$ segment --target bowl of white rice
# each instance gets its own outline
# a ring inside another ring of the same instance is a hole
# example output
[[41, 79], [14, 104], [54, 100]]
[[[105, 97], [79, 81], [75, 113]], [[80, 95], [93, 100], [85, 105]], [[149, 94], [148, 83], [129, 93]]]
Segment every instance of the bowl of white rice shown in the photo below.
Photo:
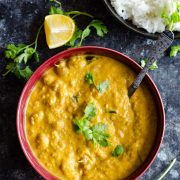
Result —
[[[166, 15], [170, 16], [172, 13], [177, 12], [177, 4], [179, 3], [180, 6], [180, 0], [103, 0], [107, 8], [110, 12], [119, 22], [123, 24], [128, 28], [142, 35], [144, 35], [150, 38], [157, 39], [159, 34], [163, 32], [164, 30], [168, 28], [167, 23], [165, 18], [163, 18], [163, 13], [166, 12]], [[180, 22], [173, 24], [173, 29], [176, 38], [180, 38]]]

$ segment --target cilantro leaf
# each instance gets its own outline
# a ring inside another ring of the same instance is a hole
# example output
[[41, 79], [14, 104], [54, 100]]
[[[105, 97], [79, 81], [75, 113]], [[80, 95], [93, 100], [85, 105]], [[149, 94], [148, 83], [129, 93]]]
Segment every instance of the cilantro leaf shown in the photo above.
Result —
[[18, 44], [17, 46], [13, 44], [8, 44], [4, 53], [5, 57], [5, 58], [12, 59], [16, 58], [16, 57], [23, 49], [24, 48], [27, 46], [24, 44]]
[[[157, 61], [155, 61], [149, 68], [150, 70], [154, 70], [158, 68]], [[141, 67], [144, 68], [147, 62], [147, 59], [143, 60], [141, 60], [140, 63], [141, 63]]]
[[93, 75], [91, 72], [87, 72], [85, 75], [85, 79], [86, 81], [89, 85], [93, 85], [94, 84], [94, 80]]
[[92, 20], [88, 26], [82, 31], [81, 39], [79, 45], [81, 45], [84, 39], [90, 35], [91, 31], [92, 26], [94, 29], [95, 27], [96, 32], [98, 36], [103, 37], [105, 33], [106, 34], [108, 32], [107, 28], [102, 21], [98, 20]]
[[72, 16], [73, 19], [76, 17], [81, 15], [91, 17], [89, 18], [93, 18], [94, 17], [90, 14], [85, 12], [75, 11], [68, 11], [70, 12], [65, 12], [64, 15], [68, 16]]
[[96, 116], [96, 107], [94, 103], [89, 103], [86, 107], [84, 111], [85, 115], [86, 118], [90, 120], [94, 117]]
[[32, 56], [35, 52], [34, 48], [30, 47], [27, 46], [27, 48], [26, 46], [23, 52], [24, 53], [22, 53], [14, 59], [15, 62], [20, 63], [24, 62], [26, 64], [29, 59], [31, 59]]
[[75, 31], [71, 39], [70, 40], [67, 44], [67, 46], [73, 47], [78, 46], [80, 45], [77, 44], [76, 46], [76, 41], [81, 38], [82, 33], [82, 29], [81, 31], [77, 26], [75, 30]]
[[5, 69], [8, 70], [2, 75], [5, 76], [10, 73], [15, 74], [16, 77], [20, 79], [24, 79], [27, 80], [29, 79], [33, 72], [29, 67], [30, 66], [26, 66], [23, 70], [18, 63], [10, 63], [6, 65]]
[[97, 90], [102, 94], [107, 90], [109, 86], [109, 82], [106, 80], [104, 81], [103, 81], [97, 86]]
[[117, 157], [122, 154], [123, 154], [124, 150], [123, 146], [121, 145], [117, 145], [112, 153], [112, 156]]
[[89, 103], [86, 107], [84, 111], [85, 115], [80, 119], [73, 121], [74, 123], [77, 127], [77, 132], [82, 133], [87, 140], [92, 140], [96, 146], [96, 144], [98, 144], [104, 147], [108, 146], [109, 144], [107, 139], [110, 137], [109, 134], [106, 133], [107, 127], [105, 124], [101, 123], [96, 124], [91, 127], [90, 126], [90, 121], [94, 116], [95, 118], [96, 112], [96, 108], [94, 103]]
[[62, 7], [57, 7], [51, 6], [49, 11], [49, 15], [58, 14], [59, 14], [63, 15], [64, 13], [62, 9], [60, 8]]
[[170, 57], [174, 57], [177, 56], [177, 53], [180, 52], [180, 45], [175, 45], [177, 46], [172, 46], [170, 52]]
[[92, 139], [95, 145], [98, 144], [99, 144], [104, 147], [108, 146], [109, 144], [107, 139], [111, 136], [110, 135], [106, 133], [107, 127], [106, 125], [102, 123], [97, 123], [99, 124], [94, 124], [96, 125], [92, 126], [91, 130], [92, 128], [92, 134], [93, 138]]

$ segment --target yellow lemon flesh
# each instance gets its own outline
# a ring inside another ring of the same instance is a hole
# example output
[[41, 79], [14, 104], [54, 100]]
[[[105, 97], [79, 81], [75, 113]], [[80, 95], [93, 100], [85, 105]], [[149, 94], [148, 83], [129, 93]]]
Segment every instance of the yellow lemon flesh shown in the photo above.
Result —
[[49, 15], [45, 17], [44, 28], [45, 28], [46, 40], [48, 47], [51, 49], [59, 47], [67, 43], [72, 37], [74, 33], [75, 29], [75, 25], [74, 21], [70, 17], [63, 15], [56, 14], [54, 15]]

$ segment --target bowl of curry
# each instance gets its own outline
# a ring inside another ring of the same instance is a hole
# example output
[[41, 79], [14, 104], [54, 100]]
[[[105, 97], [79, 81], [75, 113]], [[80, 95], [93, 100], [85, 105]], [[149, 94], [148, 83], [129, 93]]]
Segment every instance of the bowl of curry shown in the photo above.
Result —
[[99, 47], [88, 46], [66, 50], [56, 55], [45, 62], [36, 70], [25, 86], [20, 98], [17, 113], [17, 129], [19, 140], [25, 155], [36, 171], [46, 179], [79, 180], [98, 180], [135, 179], [142, 175], [152, 163], [159, 149], [162, 139], [164, 131], [164, 111], [162, 101], [159, 93], [152, 79], [147, 75], [139, 88], [131, 98], [128, 97], [128, 88], [142, 68], [135, 61], [124, 55], [116, 51], [110, 49]]

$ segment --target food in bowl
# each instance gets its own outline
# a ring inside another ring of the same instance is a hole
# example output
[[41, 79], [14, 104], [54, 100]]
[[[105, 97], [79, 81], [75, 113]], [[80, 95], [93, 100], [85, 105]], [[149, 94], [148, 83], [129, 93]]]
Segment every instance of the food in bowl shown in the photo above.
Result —
[[179, 18], [180, 14], [179, 13], [180, 1], [178, 0], [110, 0], [112, 5], [116, 11], [118, 15], [124, 19], [125, 20], [130, 20], [135, 25], [139, 28], [144, 28], [147, 32], [151, 33], [162, 32], [167, 28], [171, 30], [178, 31], [180, 31], [180, 22]]
[[60, 61], [44, 73], [42, 77], [38, 80], [33, 89], [27, 102], [25, 113], [25, 125], [26, 135], [29, 144], [34, 155], [42, 166], [59, 179], [98, 179], [124, 179], [134, 172], [147, 158], [154, 145], [157, 129], [158, 116], [156, 110], [156, 106], [152, 95], [143, 82], [130, 100], [128, 96], [128, 88], [135, 78], [136, 74], [133, 70], [123, 63], [109, 57], [99, 55], [85, 54], [83, 55], [79, 54]]

